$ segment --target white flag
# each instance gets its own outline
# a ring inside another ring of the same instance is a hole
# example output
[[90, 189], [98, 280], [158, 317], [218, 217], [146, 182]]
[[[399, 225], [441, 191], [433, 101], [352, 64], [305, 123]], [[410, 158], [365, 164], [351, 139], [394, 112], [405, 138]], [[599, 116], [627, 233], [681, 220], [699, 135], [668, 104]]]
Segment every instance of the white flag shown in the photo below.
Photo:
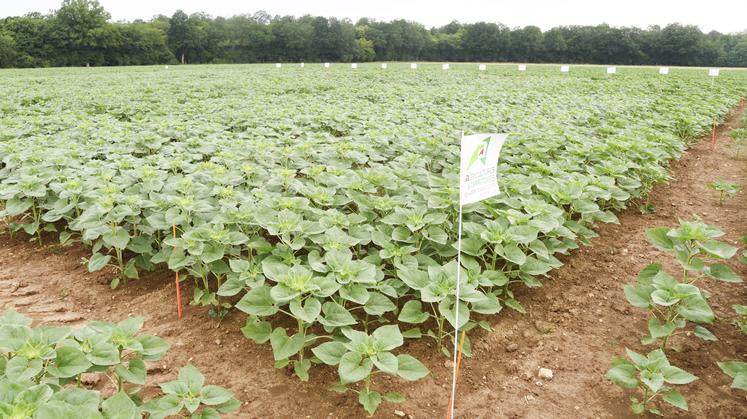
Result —
[[460, 204], [464, 205], [492, 197], [500, 193], [497, 181], [497, 165], [502, 145], [509, 134], [476, 134], [468, 136], [463, 136], [461, 140], [460, 167]]

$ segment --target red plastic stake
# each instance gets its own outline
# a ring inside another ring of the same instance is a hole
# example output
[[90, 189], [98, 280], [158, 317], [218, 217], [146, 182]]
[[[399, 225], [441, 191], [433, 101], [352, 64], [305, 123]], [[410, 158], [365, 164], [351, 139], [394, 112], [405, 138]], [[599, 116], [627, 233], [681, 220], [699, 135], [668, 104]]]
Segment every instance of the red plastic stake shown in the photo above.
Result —
[[[465, 339], [466, 331], [462, 331], [459, 348], [457, 358], [457, 362], [455, 366], [456, 370], [456, 376], [458, 376], [463, 349]], [[449, 419], [453, 419], [452, 414], [453, 413], [450, 408], [452, 404], [452, 399], [450, 396], [449, 403], [447, 409], [449, 409], [446, 418]]]
[[[180, 285], [179, 274], [178, 269], [175, 273], [175, 285], [176, 289], [177, 307], [177, 312], [179, 321], [182, 317], [182, 308], [180, 290]], [[172, 224], [172, 233], [174, 240], [176, 237], [176, 226]], [[174, 245], [173, 249], [176, 250], [176, 246]]]

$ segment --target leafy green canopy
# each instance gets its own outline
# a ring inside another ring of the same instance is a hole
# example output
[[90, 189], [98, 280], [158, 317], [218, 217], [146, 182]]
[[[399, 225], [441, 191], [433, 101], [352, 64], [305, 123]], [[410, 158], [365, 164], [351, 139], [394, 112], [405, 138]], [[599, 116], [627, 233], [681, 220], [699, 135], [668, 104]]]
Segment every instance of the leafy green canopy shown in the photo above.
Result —
[[[176, 415], [182, 417], [186, 408], [193, 418], [219, 418], [221, 413], [228, 413], [239, 408], [240, 404], [229, 390], [213, 385], [204, 386], [204, 376], [191, 364], [180, 369], [177, 380], [159, 384], [165, 396], [144, 402], [138, 393], [146, 383], [147, 373], [146, 361], [160, 360], [168, 350], [166, 342], [156, 336], [138, 333], [145, 320], [141, 317], [131, 317], [115, 324], [96, 320], [77, 330], [59, 327], [31, 327], [32, 320], [10, 309], [0, 316], [0, 418], [32, 418], [37, 419], [70, 418], [108, 419], [115, 418], [164, 418]], [[81, 386], [81, 376], [86, 373], [108, 378], [116, 387], [116, 394], [107, 397], [102, 396], [100, 391], [87, 389]]]
[[[164, 264], [197, 282], [193, 303], [213, 306], [214, 313], [222, 317], [231, 304], [250, 315], [244, 333], [258, 342], [271, 342], [278, 367], [291, 365], [298, 376], [306, 380], [311, 363], [324, 362], [308, 353], [327, 339], [350, 345], [351, 328], [368, 332], [395, 319], [414, 326], [403, 337], [432, 337], [446, 354], [444, 340], [453, 339], [456, 269], [464, 269], [458, 327], [467, 330], [477, 325], [475, 314], [495, 314], [505, 306], [523, 312], [511, 289], [517, 285], [540, 286], [539, 278], [562, 264], [556, 257], [594, 238], [593, 223], [618, 221], [613, 212], [667, 178], [667, 162], [683, 153], [689, 139], [709, 129], [712, 119], [725, 115], [746, 92], [744, 79], [736, 73], [721, 77], [710, 92], [708, 79], [687, 73], [668, 77], [633, 71], [613, 77], [588, 77], [592, 70], [580, 70], [570, 75], [541, 72], [501, 77], [455, 68], [449, 72], [316, 69], [278, 71], [268, 66], [220, 66], [170, 69], [66, 70], [0, 73], [0, 200], [5, 206], [0, 214], [16, 232], [58, 231], [62, 242], [80, 241], [93, 249], [88, 269], [115, 269], [118, 281]], [[457, 168], [459, 131], [510, 132], [498, 168], [502, 195], [465, 208], [463, 267], [456, 267]], [[296, 327], [280, 327], [279, 315], [294, 318]], [[177, 238], [170, 237], [172, 224], [177, 225]]]

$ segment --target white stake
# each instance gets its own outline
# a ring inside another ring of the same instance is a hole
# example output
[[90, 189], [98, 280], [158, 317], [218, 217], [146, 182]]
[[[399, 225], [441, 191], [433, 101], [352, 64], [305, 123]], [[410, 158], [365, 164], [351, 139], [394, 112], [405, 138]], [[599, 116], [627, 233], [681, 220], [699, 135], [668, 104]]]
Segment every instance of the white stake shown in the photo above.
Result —
[[462, 212], [463, 206], [460, 200], [458, 220], [458, 245], [456, 287], [456, 291], [455, 295], [456, 299], [454, 308], [455, 312], [455, 321], [454, 344], [452, 379], [452, 384], [449, 411], [449, 418], [453, 418], [456, 391], [457, 377], [457, 370], [456, 366], [457, 360], [459, 341], [459, 312], [461, 272], [461, 251], [462, 245], [461, 241], [462, 233]]

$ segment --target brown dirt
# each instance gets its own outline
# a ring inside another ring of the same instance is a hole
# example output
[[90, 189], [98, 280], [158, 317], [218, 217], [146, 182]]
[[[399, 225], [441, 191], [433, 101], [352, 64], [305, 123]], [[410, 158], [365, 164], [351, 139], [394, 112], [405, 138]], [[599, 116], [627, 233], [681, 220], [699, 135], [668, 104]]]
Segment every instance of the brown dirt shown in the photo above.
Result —
[[[495, 331], [473, 333], [474, 357], [463, 360], [455, 416], [463, 418], [628, 417], [627, 394], [603, 378], [614, 355], [622, 355], [625, 347], [644, 352], [638, 340], [646, 331], [646, 313], [627, 304], [621, 286], [632, 281], [639, 270], [653, 261], [668, 261], [672, 258], [657, 251], [645, 239], [644, 230], [656, 226], [675, 226], [678, 218], [687, 218], [695, 214], [723, 229], [730, 243], [747, 233], [747, 195], [743, 192], [722, 206], [706, 184], [719, 178], [747, 187], [747, 167], [744, 157], [737, 161], [725, 132], [739, 122], [734, 117], [718, 130], [718, 147], [712, 152], [704, 139], [673, 165], [673, 179], [669, 184], [657, 186], [650, 197], [657, 213], [642, 216], [634, 206], [619, 215], [620, 225], [600, 225], [592, 247], [583, 248], [564, 258], [565, 266], [552, 272], [542, 288], [521, 291], [520, 299], [528, 311], [526, 316], [507, 310], [500, 315], [487, 318]], [[146, 317], [146, 331], [164, 337], [173, 347], [162, 361], [150, 366], [149, 394], [156, 392], [154, 384], [174, 378], [180, 366], [190, 361], [204, 372], [209, 382], [230, 388], [244, 404], [236, 417], [248, 418], [271, 417], [342, 418], [365, 416], [352, 394], [338, 395], [324, 389], [336, 379], [336, 370], [316, 366], [307, 384], [281, 370], [274, 370], [270, 345], [257, 345], [243, 337], [239, 330], [246, 316], [236, 310], [220, 325], [208, 317], [206, 308], [185, 306], [183, 320], [176, 320], [173, 279], [168, 271], [153, 272], [112, 292], [107, 273], [90, 274], [79, 261], [89, 253], [80, 247], [42, 246], [0, 229], [0, 311], [13, 307], [41, 322], [76, 326], [93, 319], [117, 321], [133, 314]], [[691, 407], [687, 416], [667, 406], [663, 411], [680, 417], [715, 418], [747, 417], [745, 393], [728, 388], [731, 380], [716, 367], [716, 360], [747, 360], [747, 339], [727, 322], [719, 322], [710, 329], [721, 339], [717, 342], [705, 342], [693, 336], [674, 342], [683, 349], [670, 355], [671, 362], [699, 376], [699, 380], [681, 389]], [[415, 418], [444, 417], [451, 375], [450, 363], [424, 340], [408, 344], [406, 350], [425, 362], [432, 374], [415, 384], [382, 378], [375, 383], [379, 388], [401, 391], [408, 399], [401, 405], [383, 404], [376, 417], [392, 417], [395, 408]], [[713, 295], [709, 302], [719, 318], [732, 316], [731, 304], [747, 304], [745, 285], [705, 281], [700, 285]], [[538, 367], [552, 368], [555, 377], [550, 381], [537, 378]], [[735, 262], [730, 265], [747, 279], [747, 268]], [[190, 297], [189, 286], [182, 292]]]

